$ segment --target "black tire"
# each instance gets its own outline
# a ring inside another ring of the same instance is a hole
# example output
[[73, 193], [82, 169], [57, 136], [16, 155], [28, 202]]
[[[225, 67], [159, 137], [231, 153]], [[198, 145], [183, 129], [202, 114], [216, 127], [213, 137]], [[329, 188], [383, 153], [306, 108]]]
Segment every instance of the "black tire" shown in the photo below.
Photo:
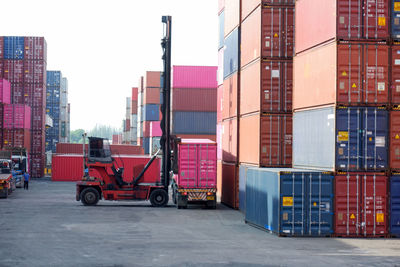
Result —
[[155, 207], [163, 207], [167, 205], [169, 199], [168, 194], [165, 189], [156, 189], [152, 191], [150, 195], [150, 201], [152, 206]]
[[92, 187], [88, 187], [83, 190], [80, 195], [81, 201], [85, 206], [92, 206], [97, 204], [100, 198], [99, 192], [94, 188]]
[[172, 196], [173, 203], [176, 205], [177, 201], [177, 195], [175, 189], [173, 189]]

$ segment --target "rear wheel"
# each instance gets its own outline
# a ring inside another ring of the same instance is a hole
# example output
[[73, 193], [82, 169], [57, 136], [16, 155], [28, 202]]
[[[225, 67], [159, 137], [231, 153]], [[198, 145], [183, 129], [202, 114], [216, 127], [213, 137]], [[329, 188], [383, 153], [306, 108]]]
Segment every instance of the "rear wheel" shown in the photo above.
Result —
[[96, 189], [92, 187], [88, 187], [83, 190], [80, 195], [81, 201], [85, 206], [90, 206], [95, 205], [98, 203], [99, 199], [100, 198], [99, 193]]
[[153, 207], [163, 207], [167, 205], [168, 201], [168, 193], [163, 189], [155, 189], [150, 195], [150, 201]]

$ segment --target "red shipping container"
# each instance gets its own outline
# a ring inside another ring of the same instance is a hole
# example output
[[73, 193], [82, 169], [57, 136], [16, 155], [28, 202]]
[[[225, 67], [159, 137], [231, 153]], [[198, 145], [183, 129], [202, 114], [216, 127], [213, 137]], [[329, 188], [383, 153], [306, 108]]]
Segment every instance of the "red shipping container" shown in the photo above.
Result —
[[[3, 59], [3, 53], [4, 41], [3, 43], [4, 37], [0, 37], [0, 60]], [[1, 69], [0, 72], [1, 74]]]
[[335, 233], [337, 236], [352, 237], [383, 237], [387, 235], [388, 231], [388, 210], [387, 212], [388, 199], [387, 184], [388, 180], [387, 176], [381, 173], [361, 173], [354, 172], [337, 175], [335, 177]]
[[222, 108], [221, 106], [222, 114], [222, 120], [232, 118], [237, 116], [237, 109], [238, 87], [238, 75], [239, 74], [235, 73], [232, 75], [228, 77], [230, 78], [225, 79], [223, 85]]
[[242, 21], [251, 13], [261, 4], [262, 4], [269, 7], [274, 6], [290, 6], [294, 7], [295, 3], [295, 0], [247, 0], [245, 1], [241, 1], [241, 17]]
[[390, 147], [389, 145], [390, 152], [389, 150], [390, 156], [390, 169], [397, 172], [400, 171], [400, 110], [398, 107], [396, 110], [390, 111]]
[[23, 74], [24, 68], [23, 70], [24, 63], [23, 65], [23, 60], [4, 60], [3, 63], [3, 77], [11, 83], [23, 83]]
[[24, 59], [33, 60], [46, 60], [47, 52], [47, 44], [44, 38], [45, 37], [26, 37], [24, 38], [25, 50], [25, 54]]
[[389, 37], [389, 26], [390, 22], [389, 13], [389, 1], [385, 0], [323, 0], [301, 0], [296, 2], [296, 17], [295, 21], [296, 29], [295, 34], [296, 50], [296, 54], [322, 43], [332, 40], [354, 40], [358, 41], [365, 40], [387, 40]]
[[36, 178], [40, 178], [44, 176], [44, 172], [45, 162], [44, 154], [43, 153], [41, 154], [30, 154], [31, 165], [30, 168], [30, 173], [31, 177]]
[[[74, 181], [81, 180], [83, 175], [83, 159], [82, 155], [53, 155], [52, 160], [52, 181]], [[123, 176], [124, 181], [129, 182], [133, 182], [133, 177], [137, 177], [150, 159], [150, 157], [137, 155], [133, 156], [124, 156], [118, 157], [117, 155], [113, 155], [116, 161], [116, 164], [121, 167], [125, 165]], [[154, 179], [160, 177], [160, 159], [157, 158], [150, 166], [148, 170], [145, 173], [143, 178], [138, 182], [145, 182], [143, 183], [154, 181]], [[96, 174], [94, 170], [90, 170], [89, 175], [94, 177]], [[112, 174], [111, 168], [106, 171], [110, 174]]]
[[143, 137], [150, 137], [150, 125], [151, 121], [143, 121]]
[[217, 67], [211, 66], [173, 66], [172, 74], [172, 78], [173, 88], [189, 88], [216, 89], [218, 85], [217, 82]]
[[160, 102], [160, 88], [150, 87], [148, 87], [144, 89], [143, 104], [159, 104]]
[[4, 79], [0, 79], [0, 103], [6, 104], [10, 104], [11, 102], [11, 87], [10, 82]]
[[264, 60], [261, 62], [258, 60], [253, 63], [243, 68], [241, 72], [240, 91], [240, 114], [243, 115], [260, 111], [270, 113], [279, 113], [292, 112], [292, 101], [293, 79], [293, 65], [292, 61], [278, 61]]
[[240, 19], [240, 0], [229, 0], [225, 1], [224, 18], [224, 37], [225, 37], [231, 32], [239, 25]]
[[44, 106], [46, 106], [46, 98], [44, 94], [45, 90], [45, 84], [25, 84], [24, 88], [24, 92], [23, 97], [24, 95], [24, 101], [25, 105], [36, 108], [40, 108]]
[[41, 130], [45, 129], [45, 111], [44, 107], [32, 107], [32, 129], [35, 130]]
[[33, 130], [31, 131], [32, 139], [32, 145], [31, 152], [34, 153], [38, 154], [46, 152], [45, 151], [45, 131], [43, 130]]
[[125, 131], [130, 131], [131, 123], [130, 124], [130, 119], [126, 119], [125, 122]]
[[340, 104], [349, 106], [370, 105], [387, 105], [389, 101], [389, 91], [388, 93], [389, 81], [388, 46], [379, 44], [369, 43], [339, 43], [333, 42], [323, 46], [315, 48], [300, 54], [295, 57], [294, 62], [295, 77], [293, 95], [293, 109], [296, 110], [304, 108], [335, 104]]
[[[112, 154], [121, 155], [142, 155], [144, 154], [143, 149], [141, 146], [137, 145], [138, 146], [130, 145], [124, 145], [116, 144], [118, 145], [111, 144], [110, 147]], [[58, 143], [56, 146], [56, 153], [59, 154], [83, 154], [83, 145], [81, 144], [63, 143]], [[119, 136], [120, 140], [122, 140], [122, 135]], [[88, 148], [86, 143], [86, 149], [86, 153]]]
[[240, 150], [239, 159], [240, 163], [256, 165], [262, 167], [291, 167], [292, 163], [292, 114], [267, 114], [260, 116], [260, 114], [254, 114], [256, 115], [245, 116], [240, 118], [239, 140], [239, 152]]
[[20, 104], [6, 104], [8, 105], [4, 105], [4, 114], [3, 119], [4, 125], [3, 123], [4, 128], [11, 129], [30, 129], [31, 127], [31, 108], [28, 106]]
[[217, 152], [217, 158], [218, 160], [222, 160], [222, 128], [223, 127], [222, 123], [218, 123], [217, 126], [216, 134]]
[[217, 98], [217, 88], [209, 89], [205, 88], [172, 88], [172, 111], [211, 111], [216, 112], [217, 108], [216, 98]]
[[46, 72], [47, 66], [46, 61], [40, 60], [36, 60], [34, 66], [34, 83], [42, 84], [46, 84]]
[[24, 101], [24, 84], [20, 83], [11, 83], [11, 102], [15, 104], [25, 104]]
[[294, 56], [294, 7], [273, 7], [263, 8], [260, 6], [255, 10], [242, 22], [241, 29], [241, 65], [242, 67], [260, 57], [267, 58], [290, 58]]
[[238, 175], [238, 169], [235, 164], [233, 164], [222, 162], [222, 168], [221, 191], [221, 202], [235, 209], [237, 209], [239, 205], [239, 201], [238, 198], [239, 194]]
[[29, 129], [3, 129], [3, 148], [11, 148], [15, 147], [24, 148], [29, 152], [31, 149], [31, 133]]
[[138, 110], [138, 102], [136, 101], [132, 101], [131, 104], [132, 105], [131, 108], [131, 114], [137, 114]]
[[133, 87], [132, 90], [131, 100], [134, 101], [138, 101], [138, 89], [137, 87]]
[[231, 119], [225, 120], [222, 123], [221, 135], [222, 143], [222, 160], [225, 162], [237, 163], [237, 145], [238, 125], [236, 117]]
[[391, 104], [398, 105], [396, 106], [400, 105], [400, 45], [394, 45], [392, 46], [391, 47]]
[[146, 74], [143, 81], [143, 87], [146, 88], [153, 87], [160, 88], [160, 84], [161, 72], [157, 71], [146, 71]]
[[222, 122], [223, 102], [223, 94], [224, 92], [223, 85], [219, 85], [217, 89], [217, 123]]

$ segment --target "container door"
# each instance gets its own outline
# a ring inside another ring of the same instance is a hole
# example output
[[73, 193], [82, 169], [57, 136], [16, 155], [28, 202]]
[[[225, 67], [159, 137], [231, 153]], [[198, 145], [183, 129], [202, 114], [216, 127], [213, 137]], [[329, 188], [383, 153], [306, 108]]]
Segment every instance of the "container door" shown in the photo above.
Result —
[[280, 215], [281, 213], [280, 226], [280, 234], [294, 235], [299, 236], [304, 236], [307, 232], [307, 227], [306, 222], [307, 218], [306, 209], [306, 182], [308, 178], [304, 173], [292, 173], [288, 174], [281, 174], [281, 208]]
[[390, 231], [391, 229], [391, 234], [397, 236], [395, 237], [400, 237], [400, 175], [396, 175], [391, 177], [391, 186], [390, 184], [391, 191], [390, 210], [391, 218], [390, 225], [391, 223]]
[[336, 216], [335, 221], [335, 233], [340, 236], [353, 236], [361, 234], [359, 228], [361, 222], [360, 213], [360, 205], [361, 205], [359, 197], [361, 193], [360, 189], [360, 179], [363, 179], [358, 175], [352, 175], [348, 174], [346, 175], [340, 175], [335, 177], [335, 212]]
[[197, 161], [197, 169], [198, 173], [197, 178], [197, 187], [206, 188], [216, 188], [217, 168], [217, 160], [216, 156], [217, 152], [217, 146], [208, 144], [198, 144], [197, 147], [198, 160]]
[[336, 113], [337, 113], [336, 124], [337, 133], [336, 162], [336, 169], [340, 171], [355, 170], [359, 170], [362, 166], [361, 135], [360, 137], [361, 123], [361, 108], [339, 108]]
[[380, 40], [387, 39], [389, 33], [389, 1], [385, 0], [364, 0], [364, 37], [367, 39], [382, 39]]
[[197, 183], [197, 164], [198, 156], [196, 152], [196, 145], [190, 144], [181, 144], [179, 151], [179, 168], [178, 181], [178, 185], [185, 188], [191, 188], [196, 187]]
[[363, 134], [362, 138], [364, 154], [363, 152], [364, 162], [363, 161], [364, 170], [385, 170], [388, 166], [388, 150], [387, 146], [388, 130], [388, 113], [386, 110], [382, 110], [375, 108], [365, 108], [363, 118]]
[[356, 0], [348, 0], [344, 1], [337, 1], [338, 22], [337, 29], [337, 34], [340, 39], [361, 39], [363, 34], [361, 23], [362, 19], [362, 1]]
[[387, 214], [386, 216], [387, 210], [386, 211], [387, 203], [387, 177], [382, 175], [377, 175], [373, 174], [369, 175], [364, 174], [362, 177], [362, 191], [363, 193], [361, 198], [362, 208], [362, 213], [361, 234], [365, 236], [370, 235], [374, 236], [377, 235], [383, 235], [387, 234]]
[[308, 209], [307, 211], [308, 221], [307, 225], [308, 229], [307, 231], [309, 236], [325, 236], [333, 233], [333, 187], [334, 176], [322, 173], [312, 173], [308, 175], [308, 186], [307, 184], [308, 192], [308, 199], [307, 203]]
[[[400, 45], [393, 45], [391, 48], [391, 103], [394, 104], [399, 105], [400, 103], [400, 79], [397, 78], [400, 77]], [[397, 17], [395, 19], [398, 23], [397, 28], [398, 32], [397, 34], [400, 41], [400, 2], [397, 2], [399, 6], [398, 8], [399, 10]], [[393, 27], [392, 30], [393, 32]]]

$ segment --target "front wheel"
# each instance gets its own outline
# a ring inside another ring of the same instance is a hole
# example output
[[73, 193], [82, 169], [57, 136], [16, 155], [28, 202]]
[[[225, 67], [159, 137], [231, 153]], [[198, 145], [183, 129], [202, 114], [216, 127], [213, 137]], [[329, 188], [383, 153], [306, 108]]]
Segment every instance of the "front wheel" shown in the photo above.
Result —
[[89, 187], [83, 190], [80, 195], [81, 201], [84, 204], [82, 205], [89, 206], [95, 205], [98, 203], [99, 199], [100, 198], [99, 193], [95, 188]]
[[150, 193], [150, 201], [152, 206], [157, 207], [163, 207], [167, 205], [169, 199], [168, 198], [168, 193], [163, 189], [156, 189]]

